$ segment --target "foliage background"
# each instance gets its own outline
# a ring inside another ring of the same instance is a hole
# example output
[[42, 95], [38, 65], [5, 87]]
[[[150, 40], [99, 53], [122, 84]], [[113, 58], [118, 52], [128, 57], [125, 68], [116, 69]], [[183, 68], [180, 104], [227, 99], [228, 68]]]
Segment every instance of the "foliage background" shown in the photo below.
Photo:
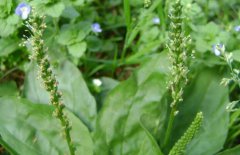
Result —
[[[49, 55], [59, 82], [60, 89], [63, 93], [65, 103], [73, 125], [73, 136], [78, 146], [78, 151], [85, 154], [99, 153], [104, 154], [156, 154], [167, 153], [188, 127], [197, 112], [204, 111], [204, 121], [199, 133], [187, 147], [186, 154], [193, 155], [211, 155], [224, 150], [235, 147], [233, 151], [239, 152], [239, 131], [238, 120], [230, 113], [226, 111], [226, 105], [231, 101], [239, 99], [239, 87], [233, 83], [228, 88], [219, 85], [221, 78], [229, 76], [226, 64], [212, 53], [212, 44], [222, 43], [226, 46], [227, 52], [232, 52], [236, 67], [239, 66], [240, 56], [240, 32], [235, 32], [234, 27], [240, 24], [240, 2], [236, 0], [182, 0], [184, 18], [184, 31], [192, 36], [192, 48], [195, 52], [195, 59], [191, 58], [190, 80], [184, 95], [184, 102], [180, 107], [180, 112], [175, 123], [170, 144], [166, 148], [162, 148], [162, 140], [165, 130], [169, 112], [169, 98], [166, 87], [168, 76], [168, 62], [166, 46], [169, 22], [168, 15], [170, 1], [154, 0], [149, 8], [144, 8], [144, 0], [131, 0], [131, 31], [127, 32], [125, 17], [126, 13], [121, 0], [33, 0], [28, 2], [37, 10], [46, 15], [47, 28], [44, 35], [45, 44], [49, 49]], [[37, 71], [35, 66], [28, 58], [31, 53], [25, 48], [18, 46], [22, 41], [23, 35], [29, 36], [22, 21], [14, 12], [17, 5], [23, 1], [13, 0], [0, 0], [0, 7], [0, 102], [0, 143], [12, 153], [17, 152], [21, 154], [64, 154], [66, 145], [59, 134], [61, 127], [49, 128], [50, 125], [58, 126], [57, 122], [51, 116], [52, 107], [48, 105], [49, 97], [37, 79]], [[90, 25], [96, 22], [104, 29], [102, 33], [93, 33]], [[103, 84], [99, 87], [91, 82], [96, 78], [100, 78]], [[155, 17], [161, 18], [160, 24], [154, 24], [151, 20]], [[234, 122], [232, 126], [229, 128], [229, 122]], [[5, 151], [0, 151], [3, 154], [9, 154]], [[32, 145], [36, 138], [36, 145]]]

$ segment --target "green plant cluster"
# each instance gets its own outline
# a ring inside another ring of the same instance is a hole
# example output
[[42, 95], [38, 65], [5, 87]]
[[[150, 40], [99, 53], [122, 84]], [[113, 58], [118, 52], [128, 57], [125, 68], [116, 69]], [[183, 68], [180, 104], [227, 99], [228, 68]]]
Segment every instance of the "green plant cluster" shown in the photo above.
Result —
[[[74, 155], [206, 155], [240, 155], [239, 139], [240, 135], [239, 81], [240, 77], [239, 65], [240, 13], [238, 0], [173, 0], [77, 0], [0, 0], [0, 7], [0, 155]], [[30, 14], [18, 15], [30, 9]], [[17, 9], [21, 5], [26, 8]]]

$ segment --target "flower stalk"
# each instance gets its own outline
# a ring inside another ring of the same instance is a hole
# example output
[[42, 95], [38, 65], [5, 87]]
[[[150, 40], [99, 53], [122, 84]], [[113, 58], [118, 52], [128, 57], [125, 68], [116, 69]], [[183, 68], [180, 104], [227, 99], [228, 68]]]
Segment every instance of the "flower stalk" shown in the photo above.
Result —
[[37, 16], [33, 11], [32, 14], [28, 21], [27, 21], [25, 25], [30, 29], [31, 33], [31, 37], [26, 39], [24, 43], [25, 45], [30, 43], [30, 44], [32, 48], [32, 54], [31, 59], [36, 61], [39, 68], [39, 76], [42, 78], [45, 89], [50, 93], [50, 102], [55, 108], [53, 115], [58, 119], [59, 119], [63, 128], [64, 134], [63, 134], [66, 139], [70, 153], [71, 155], [75, 155], [75, 148], [72, 141], [70, 133], [71, 127], [70, 123], [66, 115], [63, 110], [64, 110], [64, 105], [62, 101], [62, 95], [58, 88], [58, 81], [57, 81], [52, 69], [50, 62], [47, 55], [47, 48], [44, 47], [44, 42], [42, 38], [46, 25], [44, 21], [45, 16]]
[[163, 145], [164, 147], [168, 145], [175, 117], [178, 113], [178, 104], [183, 101], [183, 90], [188, 81], [188, 77], [187, 76], [188, 72], [187, 59], [187, 53], [189, 49], [188, 50], [189, 37], [185, 37], [182, 29], [183, 25], [182, 23], [183, 19], [182, 14], [182, 7], [181, 2], [180, 0], [176, 0], [172, 7], [171, 13], [169, 16], [171, 21], [170, 26], [169, 38], [169, 42], [167, 46], [169, 50], [169, 56], [171, 63], [171, 78], [168, 84], [168, 89], [170, 90], [171, 94], [172, 101], [170, 105], [171, 109], [171, 110], [168, 123]]

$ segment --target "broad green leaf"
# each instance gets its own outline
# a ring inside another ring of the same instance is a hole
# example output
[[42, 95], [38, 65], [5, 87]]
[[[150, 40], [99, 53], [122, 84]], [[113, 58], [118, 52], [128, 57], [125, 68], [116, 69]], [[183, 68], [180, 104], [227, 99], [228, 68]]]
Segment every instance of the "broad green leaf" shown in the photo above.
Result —
[[48, 15], [52, 17], [58, 18], [62, 13], [65, 8], [65, 6], [63, 2], [61, 2], [51, 3], [51, 0], [35, 0], [30, 2], [31, 6], [35, 7], [35, 8], [39, 13]]
[[12, 6], [13, 4], [12, 0], [1, 0], [0, 3], [0, 7], [1, 13], [0, 17], [5, 17], [3, 16], [7, 14], [8, 16], [11, 11]]
[[84, 1], [85, 0], [72, 0], [72, 4], [76, 6], [80, 6], [83, 5]]
[[233, 59], [239, 62], [240, 62], [240, 50], [235, 50], [231, 52], [233, 53]]
[[[59, 88], [60, 90], [63, 94], [63, 101], [66, 106], [70, 110], [75, 114], [85, 123], [91, 128], [93, 127], [95, 123], [96, 113], [96, 105], [95, 100], [92, 95], [91, 95], [83, 78], [81, 74], [77, 68], [71, 63], [67, 61], [63, 62], [58, 67], [54, 69], [56, 74], [57, 79], [59, 82]], [[27, 98], [33, 102], [37, 103], [41, 103], [48, 104], [49, 102], [49, 95], [45, 90], [42, 85], [40, 80], [37, 79], [38, 76], [36, 64], [32, 64], [29, 70], [26, 74], [25, 84], [24, 89], [24, 94]]]
[[193, 28], [194, 30], [191, 35], [194, 40], [195, 40], [196, 44], [196, 51], [201, 52], [211, 51], [212, 45], [219, 43], [219, 42], [224, 44], [227, 45], [228, 45], [229, 39], [231, 38], [228, 32], [224, 31], [221, 27], [213, 22], [209, 22], [208, 24], [203, 25], [199, 25]]
[[7, 23], [11, 25], [16, 25], [19, 21], [20, 18], [16, 15], [15, 14], [10, 16], [7, 18]]
[[100, 50], [102, 46], [103, 42], [103, 41], [98, 38], [98, 37], [91, 35], [93, 36], [88, 36], [86, 39], [87, 43], [88, 47], [87, 45], [88, 50], [95, 52]]
[[81, 43], [76, 43], [68, 46], [68, 50], [71, 55], [77, 58], [79, 58], [85, 53], [87, 46], [86, 42], [79, 42]]
[[82, 30], [80, 30], [80, 28], [79, 24], [75, 25], [66, 25], [61, 28], [61, 31], [57, 39], [58, 43], [62, 44], [63, 45], [69, 45], [80, 42], [84, 39], [87, 33]]
[[31, 4], [35, 6], [35, 5], [39, 5], [44, 4], [45, 5], [51, 2], [51, 0], [37, 0], [30, 2]]
[[[145, 128], [142, 128], [140, 120], [143, 115], [161, 115], [162, 119], [166, 117], [166, 111], [165, 113], [166, 106], [165, 104], [161, 104], [160, 99], [161, 100], [166, 91], [166, 75], [168, 71], [168, 60], [166, 57], [165, 52], [153, 58], [134, 74], [131, 78], [124, 82], [120, 84], [115, 88], [111, 91], [106, 99], [97, 121], [97, 125], [94, 136], [96, 146], [95, 151], [97, 155], [100, 152], [105, 155], [111, 154], [118, 155], [134, 154], [135, 155], [159, 155], [161, 151], [158, 147]], [[157, 128], [159, 124], [158, 117], [156, 118], [154, 117]]]
[[229, 149], [228, 149], [222, 152], [217, 154], [218, 155], [239, 155], [240, 153], [240, 145], [237, 146], [233, 148]]
[[58, 43], [62, 44], [63, 45], [68, 45], [74, 42], [75, 41], [76, 31], [66, 30], [61, 30], [61, 32], [58, 37], [57, 39]]
[[69, 18], [69, 19], [73, 19], [77, 17], [79, 17], [80, 14], [78, 12], [74, 7], [70, 6], [69, 6], [65, 8], [62, 14], [62, 17]]
[[[17, 28], [17, 23], [19, 22], [19, 18], [18, 16], [14, 14], [15, 15], [10, 15], [4, 18], [0, 18], [0, 36], [2, 37], [6, 37], [14, 33], [14, 32]], [[9, 4], [7, 4], [3, 7], [5, 8], [10, 7], [11, 9], [11, 2], [9, 2], [5, 1]], [[2, 11], [2, 9], [0, 9], [0, 11]], [[5, 14], [3, 13], [1, 12], [2, 13], [0, 14]], [[0, 15], [0, 16], [1, 17], [2, 15]], [[1, 4], [0, 7], [1, 8]]]
[[228, 130], [229, 114], [226, 110], [226, 106], [228, 102], [228, 93], [227, 88], [220, 85], [221, 78], [214, 69], [205, 68], [201, 70], [199, 69], [199, 73], [197, 76], [189, 85], [185, 90], [183, 102], [179, 104], [179, 113], [176, 118], [174, 126], [172, 132], [171, 145], [172, 147], [177, 140], [185, 131], [193, 119], [197, 112], [203, 111], [203, 123], [199, 132], [193, 139], [189, 144], [186, 151], [186, 155], [212, 155], [222, 149], [227, 135]]
[[9, 153], [12, 155], [18, 155], [18, 153], [13, 149], [4, 141], [2, 139], [0, 135], [0, 145], [3, 146], [4, 149], [7, 150], [6, 154], [4, 153], [0, 154], [3, 155], [9, 155]]
[[11, 53], [15, 51], [15, 50], [19, 48], [19, 46], [18, 42], [14, 39], [8, 38], [3, 38], [5, 39], [0, 39], [0, 57], [2, 56], [6, 56]]
[[228, 31], [221, 31], [218, 36], [219, 40], [226, 45], [228, 45], [229, 41], [231, 38], [232, 37]]
[[[158, 145], [158, 144], [152, 135], [149, 131], [145, 126], [144, 124], [140, 123], [142, 128], [146, 131], [145, 132], [147, 135], [149, 139], [151, 144], [153, 147], [154, 150], [155, 148], [155, 152], [159, 155], [164, 155], [161, 151], [159, 146]], [[148, 152], [148, 150], [145, 151]], [[147, 149], [149, 149], [148, 147]], [[144, 150], [143, 152], [145, 152]]]
[[111, 78], [107, 77], [103, 77], [101, 78], [102, 84], [102, 91], [108, 92], [109, 91], [116, 87], [119, 83], [119, 81], [117, 81]]
[[9, 82], [1, 83], [0, 84], [0, 96], [16, 96], [18, 95], [18, 91], [16, 83], [13, 81], [7, 81]]
[[209, 50], [211, 50], [211, 46], [208, 45], [210, 44], [201, 37], [197, 37], [199, 38], [196, 38], [196, 51], [201, 52], [205, 52]]
[[147, 42], [152, 41], [156, 40], [160, 32], [160, 31], [158, 27], [153, 27], [150, 29], [145, 30], [142, 32], [141, 39], [143, 42], [146, 42], [149, 43]]
[[56, 3], [52, 5], [46, 7], [46, 14], [56, 18], [59, 17], [62, 13], [65, 7], [64, 3], [60, 2], [59, 2], [57, 3]]
[[9, 24], [8, 25], [7, 20], [3, 19], [0, 19], [0, 31], [1, 29], [0, 34], [1, 37], [6, 37], [13, 33], [14, 32], [16, 27], [14, 26], [16, 25]]
[[[34, 104], [24, 99], [15, 98], [15, 97], [9, 98], [4, 97], [0, 99], [0, 134], [2, 137], [1, 139], [12, 148], [16, 152], [21, 155], [60, 155], [69, 154], [69, 152], [65, 138], [62, 137], [63, 132], [60, 123], [52, 114], [54, 109], [53, 106], [40, 104]], [[93, 147], [91, 138], [88, 130], [75, 115], [68, 111], [65, 111], [72, 125], [71, 136], [76, 147], [76, 154], [92, 155], [93, 151], [92, 147]]]
[[102, 85], [99, 87], [95, 87], [96, 91], [96, 92], [100, 92], [101, 93], [97, 94], [98, 108], [98, 109], [102, 109], [101, 108], [109, 92], [116, 87], [119, 83], [120, 82], [113, 79], [106, 77], [102, 77], [100, 80], [102, 81]]
[[218, 24], [217, 26], [217, 24], [213, 22], [210, 22], [205, 25], [202, 25], [198, 26], [199, 32], [200, 32], [206, 35], [205, 37], [204, 35], [205, 39], [209, 39], [216, 36], [221, 30], [219, 26]]

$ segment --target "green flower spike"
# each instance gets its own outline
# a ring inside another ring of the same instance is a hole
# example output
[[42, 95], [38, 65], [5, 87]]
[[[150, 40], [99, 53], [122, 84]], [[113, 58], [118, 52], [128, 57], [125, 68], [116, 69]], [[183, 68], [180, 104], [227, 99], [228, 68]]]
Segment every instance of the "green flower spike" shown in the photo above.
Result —
[[46, 27], [43, 16], [39, 17], [38, 15], [33, 12], [31, 13], [33, 13], [30, 18], [26, 23], [26, 25], [31, 31], [32, 36], [26, 40], [25, 40], [24, 44], [31, 44], [32, 48], [32, 54], [31, 58], [36, 61], [39, 68], [39, 76], [42, 78], [45, 89], [50, 93], [50, 102], [55, 108], [53, 115], [60, 120], [61, 124], [63, 128], [63, 134], [66, 139], [69, 149], [71, 155], [75, 155], [75, 149], [73, 145], [70, 133], [71, 128], [70, 123], [67, 117], [63, 112], [64, 106], [62, 102], [62, 95], [60, 91], [58, 89], [58, 83], [54, 74], [49, 60], [47, 54], [47, 50], [44, 46], [44, 42], [42, 39], [43, 33]]
[[164, 147], [168, 145], [174, 120], [174, 119], [178, 113], [179, 113], [177, 108], [179, 103], [183, 101], [182, 95], [183, 97], [184, 88], [186, 85], [188, 81], [188, 77], [187, 75], [189, 71], [188, 66], [187, 57], [189, 49], [189, 45], [190, 37], [185, 37], [183, 30], [182, 31], [183, 27], [182, 21], [183, 22], [181, 1], [179, 0], [175, 0], [177, 1], [173, 4], [171, 14], [169, 15], [170, 21], [171, 19], [169, 34], [169, 41], [167, 47], [169, 50], [169, 56], [171, 63], [171, 78], [168, 84], [168, 87], [171, 93], [172, 101], [170, 105], [171, 109], [171, 111], [167, 127], [166, 134], [163, 145]]
[[203, 119], [203, 114], [202, 112], [198, 112], [194, 120], [182, 137], [177, 141], [171, 150], [169, 154], [170, 155], [180, 155], [184, 154], [187, 144], [191, 141], [193, 137], [198, 131], [202, 123]]

